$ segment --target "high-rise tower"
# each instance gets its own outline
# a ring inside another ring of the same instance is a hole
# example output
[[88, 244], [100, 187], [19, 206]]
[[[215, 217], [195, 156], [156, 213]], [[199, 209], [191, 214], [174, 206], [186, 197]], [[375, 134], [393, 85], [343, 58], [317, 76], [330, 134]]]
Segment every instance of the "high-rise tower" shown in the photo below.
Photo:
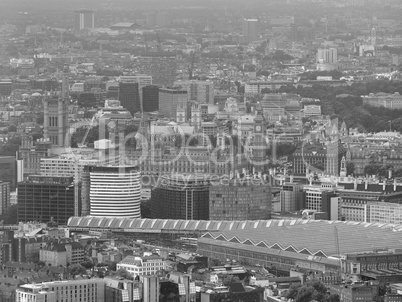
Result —
[[44, 96], [44, 139], [49, 139], [55, 147], [56, 146], [63, 147], [68, 145], [66, 138], [67, 133], [69, 124], [68, 117], [69, 89], [68, 80], [66, 74], [66, 70], [64, 68], [62, 78], [62, 88], [61, 92], [57, 93], [50, 93]]
[[243, 20], [242, 29], [242, 33], [245, 38], [246, 42], [249, 43], [253, 41], [257, 40], [258, 30], [258, 20], [256, 19], [245, 19]]
[[90, 10], [79, 10], [75, 11], [75, 30], [91, 29], [95, 27], [95, 19], [94, 12]]

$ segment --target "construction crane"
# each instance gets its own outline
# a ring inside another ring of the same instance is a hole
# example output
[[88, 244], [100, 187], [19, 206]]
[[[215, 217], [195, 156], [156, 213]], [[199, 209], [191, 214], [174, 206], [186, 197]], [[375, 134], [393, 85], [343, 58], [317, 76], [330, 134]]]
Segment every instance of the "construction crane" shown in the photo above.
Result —
[[[79, 209], [79, 189], [80, 177], [79, 173], [80, 167], [79, 163], [81, 158], [77, 157], [76, 155], [73, 161], [74, 167], [74, 216], [76, 217], [80, 216]], [[96, 120], [100, 118], [104, 115], [103, 111], [99, 111], [98, 113], [94, 115], [89, 126], [88, 127], [84, 136], [82, 140], [82, 142], [77, 144], [79, 148], [83, 148], [87, 146], [86, 145], [85, 142], [90, 130], [93, 126], [95, 121]]]
[[188, 69], [189, 75], [189, 80], [192, 80], [193, 78], [193, 72], [195, 64], [196, 55], [196, 51], [193, 51], [190, 55], [190, 64]]
[[335, 243], [336, 253], [339, 258], [339, 262], [341, 267], [341, 272], [342, 270], [342, 264], [340, 251], [339, 238], [338, 233], [338, 229], [335, 225], [334, 230]]
[[103, 116], [103, 111], [100, 111], [94, 115], [88, 128], [87, 129], [85, 134], [82, 140], [82, 142], [77, 144], [79, 148], [83, 148], [87, 146], [86, 145], [85, 142], [89, 133], [89, 132], [93, 126], [95, 121], [96, 120]]

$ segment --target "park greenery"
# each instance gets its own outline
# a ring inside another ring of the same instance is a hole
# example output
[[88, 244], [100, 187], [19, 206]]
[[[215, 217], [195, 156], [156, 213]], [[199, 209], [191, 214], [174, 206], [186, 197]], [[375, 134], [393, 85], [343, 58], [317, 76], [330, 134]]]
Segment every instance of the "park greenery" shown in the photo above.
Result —
[[292, 285], [289, 289], [285, 297], [288, 299], [292, 299], [293, 302], [308, 302], [312, 301], [323, 302], [340, 302], [339, 296], [334, 294], [329, 294], [326, 285], [319, 281], [315, 280], [313, 281], [309, 281], [302, 285]]
[[359, 131], [372, 133], [379, 132], [391, 129], [400, 132], [402, 131], [402, 110], [398, 110], [379, 107], [364, 106], [363, 101], [361, 96], [379, 92], [392, 93], [399, 92], [402, 96], [402, 82], [397, 81], [379, 80], [374, 81], [354, 83], [354, 84], [343, 86], [332, 86], [315, 84], [310, 87], [303, 87], [299, 84], [296, 88], [292, 85], [281, 87], [278, 92], [283, 93], [295, 93], [305, 98], [321, 99], [320, 104], [322, 108], [322, 113], [346, 122], [348, 128], [357, 128]]

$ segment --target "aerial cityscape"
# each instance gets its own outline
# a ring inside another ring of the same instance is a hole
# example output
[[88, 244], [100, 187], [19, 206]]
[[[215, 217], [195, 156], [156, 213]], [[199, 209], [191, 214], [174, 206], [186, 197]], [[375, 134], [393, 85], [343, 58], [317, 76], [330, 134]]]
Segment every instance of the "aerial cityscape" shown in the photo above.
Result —
[[0, 302], [402, 302], [402, 0], [92, 0], [0, 0]]

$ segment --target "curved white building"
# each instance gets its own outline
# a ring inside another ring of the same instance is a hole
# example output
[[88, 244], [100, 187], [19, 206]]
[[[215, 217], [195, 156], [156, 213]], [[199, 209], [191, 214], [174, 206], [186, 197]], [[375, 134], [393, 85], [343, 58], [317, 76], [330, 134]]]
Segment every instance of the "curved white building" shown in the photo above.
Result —
[[95, 166], [90, 168], [90, 215], [98, 217], [116, 217], [139, 218], [141, 217], [140, 209], [141, 193], [140, 172], [138, 167], [126, 166]]

